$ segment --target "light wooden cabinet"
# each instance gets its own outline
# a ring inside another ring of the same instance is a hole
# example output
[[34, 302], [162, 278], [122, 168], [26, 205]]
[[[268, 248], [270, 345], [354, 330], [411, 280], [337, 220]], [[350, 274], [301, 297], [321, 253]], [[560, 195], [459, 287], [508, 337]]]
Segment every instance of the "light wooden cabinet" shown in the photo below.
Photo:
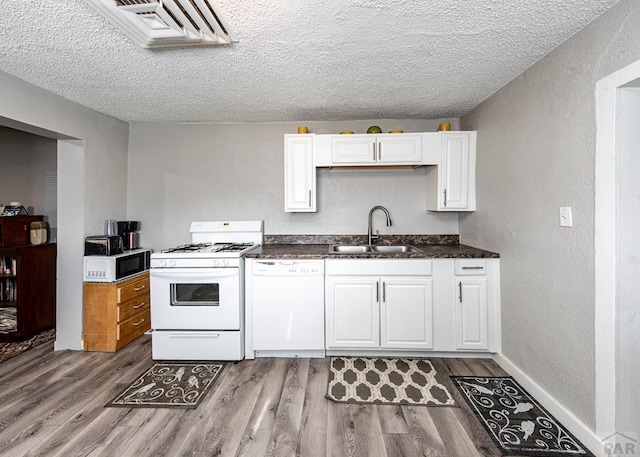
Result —
[[331, 135], [331, 165], [350, 165], [420, 165], [422, 154], [421, 137], [418, 133], [414, 135], [408, 134], [362, 134], [358, 135]]
[[146, 272], [123, 281], [114, 283], [84, 283], [83, 318], [83, 338], [84, 350], [93, 351], [115, 352], [150, 329], [150, 290], [149, 273]]
[[432, 345], [433, 327], [433, 304], [430, 260], [338, 260], [328, 259], [325, 264], [326, 268], [326, 349], [359, 348], [363, 349], [394, 350], [431, 349]]
[[313, 135], [285, 135], [285, 161], [284, 165], [285, 193], [285, 212], [316, 212], [316, 173], [313, 156]]
[[427, 205], [427, 211], [475, 211], [476, 207], [475, 187], [476, 141], [476, 132], [439, 132], [441, 139], [440, 161], [438, 165], [429, 167], [426, 175]]

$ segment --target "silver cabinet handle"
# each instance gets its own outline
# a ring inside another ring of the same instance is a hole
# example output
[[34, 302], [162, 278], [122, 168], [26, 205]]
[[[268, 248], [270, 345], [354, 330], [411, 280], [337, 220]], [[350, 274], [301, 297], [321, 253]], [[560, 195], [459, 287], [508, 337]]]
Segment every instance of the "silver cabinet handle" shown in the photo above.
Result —
[[373, 148], [373, 160], [376, 161], [376, 144], [374, 141]]
[[133, 326], [138, 326], [145, 322], [145, 319], [144, 318], [142, 319], [138, 322], [132, 323]]
[[376, 284], [376, 302], [379, 302], [379, 280]]
[[381, 160], [381, 154], [382, 146], [381, 148], [382, 144], [380, 143], [378, 143], [378, 160]]
[[311, 188], [308, 192], [309, 195], [308, 200], [308, 205], [310, 209], [312, 205], [311, 201], [312, 197], [312, 191]]
[[463, 283], [459, 282], [459, 302], [462, 303], [462, 284]]
[[139, 291], [144, 289], [147, 287], [144, 285], [142, 285], [133, 289], [135, 291]]
[[443, 206], [446, 207], [447, 205], [447, 189], [444, 189], [443, 193], [444, 195], [444, 199]]
[[382, 283], [383, 297], [383, 302], [387, 303], [386, 302], [386, 283], [384, 282]]
[[463, 266], [462, 269], [465, 270], [481, 270], [485, 268], [482, 266], [471, 266], [473, 267], [467, 266]]
[[144, 302], [141, 302], [140, 304], [133, 306], [133, 309], [138, 309], [144, 306], [145, 306], [146, 302], [142, 301]]

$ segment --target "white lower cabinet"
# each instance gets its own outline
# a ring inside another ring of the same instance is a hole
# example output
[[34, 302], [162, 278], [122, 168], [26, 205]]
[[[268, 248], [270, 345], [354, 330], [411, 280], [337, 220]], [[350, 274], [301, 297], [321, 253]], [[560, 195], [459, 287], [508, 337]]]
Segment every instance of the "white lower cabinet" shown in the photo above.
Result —
[[327, 259], [326, 264], [326, 278], [325, 282], [326, 302], [325, 306], [326, 320], [326, 349], [345, 349], [349, 348], [402, 350], [413, 349], [431, 349], [433, 344], [433, 302], [431, 272], [431, 260], [418, 259], [404, 260], [341, 260]]
[[341, 353], [348, 349], [379, 352], [407, 351], [466, 352], [499, 352], [501, 336], [500, 327], [499, 259], [412, 259], [408, 260], [338, 259], [326, 259], [325, 294], [326, 350]]
[[457, 294], [455, 308], [456, 340], [456, 348], [462, 350], [489, 350], [488, 326], [489, 328], [488, 296], [487, 259], [460, 259], [454, 261], [455, 281], [457, 289]]
[[432, 279], [419, 277], [403, 278], [386, 277], [381, 279], [382, 283], [382, 299], [380, 305], [381, 316], [380, 321], [381, 347], [393, 349], [431, 349], [433, 345], [433, 316]]
[[487, 282], [486, 278], [455, 277], [458, 285], [459, 293], [455, 308], [456, 322], [456, 343], [457, 349], [461, 349], [484, 350], [488, 349], [488, 326], [487, 303]]
[[360, 277], [348, 277], [326, 278], [326, 303], [325, 307], [326, 319], [326, 347], [377, 348], [380, 344], [380, 337], [379, 326], [380, 318], [378, 298], [378, 278]]

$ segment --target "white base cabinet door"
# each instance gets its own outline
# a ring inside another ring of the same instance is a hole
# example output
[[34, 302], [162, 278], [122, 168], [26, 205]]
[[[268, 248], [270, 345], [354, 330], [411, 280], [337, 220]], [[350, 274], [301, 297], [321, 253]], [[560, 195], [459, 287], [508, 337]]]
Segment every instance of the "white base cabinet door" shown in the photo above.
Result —
[[461, 350], [488, 350], [488, 331], [487, 294], [487, 281], [486, 277], [477, 278], [463, 277], [457, 276], [456, 280], [458, 287], [458, 298], [456, 302], [455, 312], [456, 330], [456, 340], [457, 348]]
[[381, 314], [381, 347], [391, 349], [433, 349], [433, 305], [432, 282], [431, 278], [387, 278], [381, 278], [382, 298], [380, 306]]
[[326, 348], [376, 348], [380, 346], [379, 325], [379, 294], [377, 278], [359, 277], [326, 278]]
[[326, 349], [345, 349], [352, 348], [384, 350], [429, 350], [433, 348], [433, 284], [431, 276], [432, 261], [424, 259], [390, 260], [340, 260], [326, 259], [325, 281], [326, 341]]
[[[461, 350], [479, 350], [484, 351], [493, 349], [497, 346], [496, 337], [499, 333], [499, 323], [495, 323], [495, 319], [499, 316], [499, 305], [496, 301], [496, 280], [498, 264], [497, 259], [455, 259], [454, 264], [454, 276], [456, 291], [456, 296], [454, 308], [454, 317], [456, 340], [456, 349]], [[490, 345], [490, 337], [493, 333], [494, 342]]]

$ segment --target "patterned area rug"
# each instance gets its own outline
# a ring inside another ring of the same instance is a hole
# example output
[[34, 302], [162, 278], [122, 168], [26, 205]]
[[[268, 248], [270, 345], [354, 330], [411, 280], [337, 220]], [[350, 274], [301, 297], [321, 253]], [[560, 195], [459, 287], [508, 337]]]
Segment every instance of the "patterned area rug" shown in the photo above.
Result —
[[4, 343], [0, 343], [0, 362], [3, 362], [13, 357], [14, 357], [27, 350], [40, 345], [55, 338], [56, 334], [55, 328], [41, 333], [27, 340], [19, 342]]
[[196, 408], [202, 399], [211, 387], [223, 368], [223, 364], [199, 364], [195, 363], [175, 364], [162, 364], [158, 363], [149, 369], [120, 394], [105, 406], [121, 407], [184, 408]]
[[383, 404], [403, 404], [437, 406], [457, 406], [452, 396], [445, 386], [436, 379], [437, 373], [431, 361], [426, 359], [400, 359], [349, 357], [331, 357], [327, 398], [336, 402]]
[[511, 377], [488, 377], [452, 376], [455, 385], [461, 392], [493, 440], [505, 455], [554, 456], [594, 456], [586, 448], [540, 405]]
[[11, 307], [7, 308], [0, 308], [0, 333], [9, 333], [17, 331], [17, 322], [16, 318], [17, 310], [15, 307]]

